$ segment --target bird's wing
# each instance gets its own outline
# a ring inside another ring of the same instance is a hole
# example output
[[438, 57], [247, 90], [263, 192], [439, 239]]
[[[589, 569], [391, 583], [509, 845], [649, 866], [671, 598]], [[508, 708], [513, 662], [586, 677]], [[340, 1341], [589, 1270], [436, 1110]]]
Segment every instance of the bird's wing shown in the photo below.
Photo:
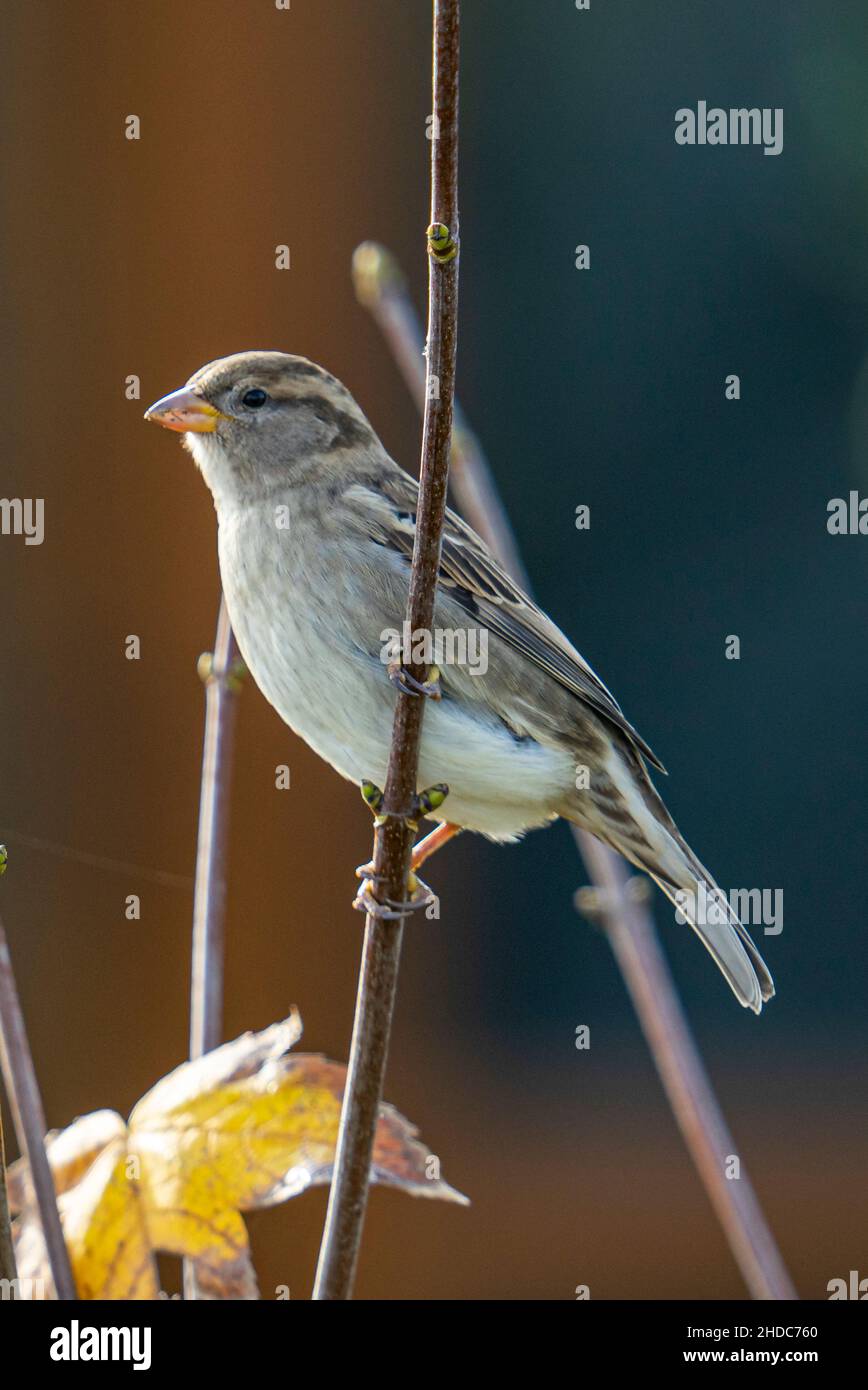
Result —
[[[654, 767], [665, 773], [659, 759], [627, 720], [611, 693], [553, 622], [505, 573], [480, 537], [451, 510], [446, 510], [438, 581], [466, 612], [616, 727]], [[375, 541], [410, 559], [413, 551], [419, 488], [414, 479], [397, 469], [362, 482], [356, 481], [347, 490], [346, 499], [362, 509]]]

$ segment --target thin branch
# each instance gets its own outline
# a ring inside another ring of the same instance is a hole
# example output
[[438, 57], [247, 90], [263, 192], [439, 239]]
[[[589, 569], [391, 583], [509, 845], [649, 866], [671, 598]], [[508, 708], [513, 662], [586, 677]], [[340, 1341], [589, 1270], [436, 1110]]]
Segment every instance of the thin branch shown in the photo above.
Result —
[[3, 1125], [2, 1112], [0, 1112], [0, 1278], [3, 1282], [4, 1289], [9, 1289], [14, 1300], [17, 1296], [17, 1268], [12, 1234], [6, 1175], [5, 1139]]
[[[352, 265], [354, 284], [359, 301], [370, 311], [392, 350], [395, 360], [420, 411], [424, 410], [426, 383], [421, 325], [407, 293], [405, 278], [395, 258], [384, 246], [366, 241], [354, 253]], [[450, 481], [465, 515], [473, 518], [475, 528], [511, 574], [526, 588], [529, 582], [505, 508], [485, 455], [459, 404], [456, 399], [450, 462]]]
[[[597, 892], [597, 902], [610, 941], [681, 1132], [751, 1294], [754, 1298], [792, 1299], [797, 1297], [748, 1178], [725, 1179], [726, 1157], [737, 1153], [691, 1034], [657, 938], [651, 913], [630, 891], [631, 878], [619, 856], [588, 834], [573, 826], [575, 838]], [[367, 242], [355, 253], [353, 267], [357, 295], [382, 329], [403, 374], [418, 401], [422, 382], [421, 331], [399, 268], [388, 250]], [[530, 592], [517, 543], [481, 446], [461, 417], [456, 404], [456, 420], [463, 420], [453, 439], [453, 484], [461, 511], [491, 547], [506, 569]]]
[[206, 711], [203, 750], [196, 868], [194, 892], [191, 1000], [190, 1055], [192, 1061], [220, 1045], [222, 1037], [223, 982], [225, 946], [226, 856], [237, 695], [239, 687], [239, 658], [225, 602], [221, 598], [214, 652], [200, 658], [199, 671], [206, 688]]
[[[4, 1288], [10, 1290], [12, 1299], [17, 1298], [17, 1269], [11, 1223], [6, 1172], [6, 1159], [5, 1138], [2, 1113], [2, 1105], [0, 1105], [0, 1280], [4, 1281]], [[0, 845], [0, 877], [6, 870], [8, 854], [5, 845]]]
[[[206, 701], [193, 914], [190, 1026], [190, 1057], [192, 1061], [219, 1046], [222, 1040], [225, 945], [226, 861], [232, 767], [240, 661], [225, 601], [221, 596], [214, 650], [200, 657], [198, 670], [205, 687]], [[188, 1301], [200, 1297], [194, 1261], [184, 1260], [184, 1291]]]
[[792, 1300], [798, 1297], [742, 1164], [738, 1178], [727, 1178], [727, 1163], [739, 1155], [695, 1046], [659, 944], [650, 914], [642, 908], [629, 886], [648, 880], [630, 880], [623, 861], [588, 833], [576, 829], [576, 837], [596, 887], [596, 908], [604, 923], [676, 1120], [752, 1297], [767, 1300]]
[[[431, 629], [448, 481], [457, 340], [458, 267], [458, 122], [459, 0], [434, 0], [433, 121], [431, 211], [429, 234], [429, 306], [427, 365], [419, 500], [407, 613], [411, 631]], [[386, 1065], [403, 930], [403, 916], [390, 921], [373, 911], [367, 917], [356, 1011], [331, 1189], [313, 1296], [317, 1300], [351, 1297], [369, 1188], [371, 1156]], [[398, 693], [380, 825], [375, 835], [374, 876], [379, 901], [406, 902], [413, 833], [407, 822], [413, 810], [425, 698]], [[410, 667], [410, 674], [422, 682], [428, 677], [425, 669]]]
[[56, 1193], [45, 1147], [46, 1126], [43, 1108], [17, 990], [4, 926], [0, 919], [0, 1063], [21, 1151], [27, 1160], [41, 1222], [47, 1258], [57, 1298], [63, 1301], [77, 1300], [77, 1294], [58, 1209]]
[[133, 876], [165, 887], [181, 889], [190, 892], [195, 885], [192, 876], [176, 874], [170, 871], [153, 868], [82, 850], [56, 842], [7, 830], [5, 836], [8, 843], [51, 855], [103, 871], [121, 874], [127, 877]]

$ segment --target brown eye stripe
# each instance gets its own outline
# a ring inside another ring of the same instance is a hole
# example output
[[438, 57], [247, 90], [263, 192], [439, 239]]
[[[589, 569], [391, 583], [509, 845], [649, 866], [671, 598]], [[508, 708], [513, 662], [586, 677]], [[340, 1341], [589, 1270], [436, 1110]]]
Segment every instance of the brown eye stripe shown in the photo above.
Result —
[[317, 394], [303, 395], [288, 394], [284, 397], [275, 394], [275, 399], [280, 400], [285, 405], [294, 408], [306, 407], [312, 410], [318, 420], [334, 429], [334, 436], [328, 446], [329, 451], [351, 446], [371, 443], [374, 436], [368, 427], [325, 397]]

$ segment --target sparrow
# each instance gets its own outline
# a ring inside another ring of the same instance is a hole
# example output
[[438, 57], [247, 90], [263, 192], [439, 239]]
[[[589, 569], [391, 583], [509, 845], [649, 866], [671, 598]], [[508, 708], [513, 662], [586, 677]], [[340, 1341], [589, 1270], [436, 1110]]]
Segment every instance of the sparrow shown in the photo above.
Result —
[[[272, 351], [248, 351], [214, 360], [149, 408], [144, 418], [181, 433], [212, 495], [217, 515], [219, 564], [225, 599], [241, 654], [259, 688], [284, 721], [344, 778], [369, 788], [385, 783], [397, 685], [408, 690], [393, 634], [402, 632], [415, 532], [418, 484], [391, 458], [351, 393], [329, 372], [303, 357]], [[666, 771], [594, 671], [547, 615], [509, 578], [478, 535], [451, 510], [446, 511], [432, 635], [472, 633], [485, 642], [486, 662], [434, 661], [423, 727], [417, 789], [437, 827], [413, 851], [413, 870], [462, 828], [505, 843], [561, 817], [596, 836], [656, 882], [700, 937], [741, 1004], [757, 1012], [775, 992], [770, 973], [745, 928], [675, 825], [650, 778], [648, 767]], [[449, 788], [446, 809], [439, 808], [425, 790]]]

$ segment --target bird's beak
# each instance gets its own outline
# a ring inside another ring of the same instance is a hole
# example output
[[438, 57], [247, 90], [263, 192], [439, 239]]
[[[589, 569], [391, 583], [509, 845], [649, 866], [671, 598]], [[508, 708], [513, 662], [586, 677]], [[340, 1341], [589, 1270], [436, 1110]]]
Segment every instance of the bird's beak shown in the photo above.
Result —
[[145, 413], [145, 419], [157, 423], [166, 428], [181, 432], [209, 433], [215, 430], [220, 419], [225, 417], [194, 390], [184, 387], [158, 400]]

